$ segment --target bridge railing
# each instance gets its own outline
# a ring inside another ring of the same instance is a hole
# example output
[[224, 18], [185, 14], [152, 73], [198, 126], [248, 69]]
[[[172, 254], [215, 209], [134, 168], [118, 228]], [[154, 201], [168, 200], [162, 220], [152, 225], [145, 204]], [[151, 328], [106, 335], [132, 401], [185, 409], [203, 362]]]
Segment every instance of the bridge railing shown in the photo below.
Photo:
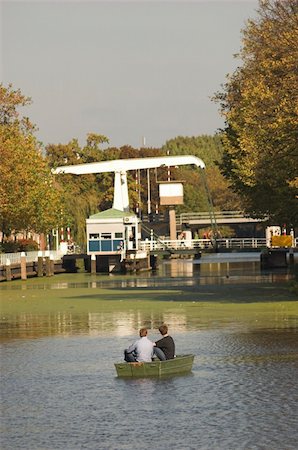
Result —
[[227, 249], [238, 248], [242, 249], [249, 248], [257, 249], [258, 248], [265, 248], [266, 246], [266, 238], [231, 238], [229, 239], [217, 239], [216, 242], [217, 247]]
[[[215, 243], [209, 239], [198, 239], [172, 240], [164, 239], [139, 241], [139, 249], [148, 251], [172, 249], [175, 250], [196, 249], [200, 250], [207, 249], [212, 249], [216, 248], [221, 249], [261, 249], [266, 247], [266, 238], [230, 238], [224, 239], [217, 239]], [[22, 253], [2, 253], [0, 256], [0, 265], [6, 265], [8, 258], [11, 264], [20, 263]], [[52, 251], [45, 251], [41, 252], [41, 256], [45, 257], [48, 256], [55, 260], [59, 260], [65, 254], [60, 251]], [[27, 262], [37, 261], [40, 251], [25, 252]], [[298, 248], [298, 238], [294, 238], [294, 248]]]
[[[263, 219], [254, 219], [249, 217], [242, 211], [214, 211], [213, 214], [216, 221], [222, 221], [226, 220], [228, 221], [240, 219], [245, 219], [248, 221], [257, 221]], [[189, 221], [206, 222], [210, 221], [210, 212], [195, 212], [193, 213], [182, 213], [176, 216], [176, 221], [178, 225], [182, 225], [184, 223], [188, 223]]]
[[231, 238], [229, 239], [219, 239], [215, 242], [208, 239], [177, 240], [146, 240], [140, 242], [140, 249], [150, 251], [159, 251], [168, 249], [173, 250], [198, 249], [198, 250], [209, 249], [219, 248], [226, 249], [249, 249], [253, 248], [257, 249], [266, 248], [266, 238]]
[[[224, 221], [225, 220], [229, 221], [233, 220], [237, 221], [238, 220], [245, 219], [248, 221], [260, 221], [263, 219], [254, 219], [246, 215], [243, 211], [213, 211], [213, 215], [216, 220]], [[179, 226], [190, 221], [196, 221], [210, 222], [210, 211], [204, 211], [202, 212], [193, 212], [177, 214], [176, 217], [176, 221]], [[143, 214], [141, 218], [142, 222], [159, 222], [168, 221], [168, 218], [162, 213], [157, 214], [153, 213], [149, 215]]]

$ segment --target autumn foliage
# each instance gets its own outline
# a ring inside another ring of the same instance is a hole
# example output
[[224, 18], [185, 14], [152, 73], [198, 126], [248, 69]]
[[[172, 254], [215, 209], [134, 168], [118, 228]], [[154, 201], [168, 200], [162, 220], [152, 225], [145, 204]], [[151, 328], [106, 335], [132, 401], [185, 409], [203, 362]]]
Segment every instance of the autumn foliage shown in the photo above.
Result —
[[28, 119], [19, 115], [18, 108], [30, 104], [30, 99], [24, 97], [19, 90], [13, 90], [12, 85], [7, 88], [0, 84], [0, 170], [1, 174], [0, 195], [0, 228], [4, 235], [9, 236], [12, 231], [34, 231], [40, 233], [45, 233], [58, 225], [61, 219], [62, 197], [58, 187], [42, 154], [40, 145], [34, 135], [34, 127]]
[[298, 112], [298, 72], [297, 68], [298, 54], [298, 0], [265, 0], [260, 2], [257, 19], [249, 20], [243, 32], [242, 48], [238, 56], [243, 64], [227, 79], [223, 92], [217, 94], [216, 99], [220, 104], [221, 111], [226, 120], [226, 126], [223, 132], [224, 153], [221, 168], [224, 175], [231, 182], [233, 189], [241, 195], [245, 209], [249, 214], [259, 217], [268, 216], [272, 223], [294, 225], [298, 223], [298, 207], [297, 203], [298, 183], [298, 152], [297, 148]]

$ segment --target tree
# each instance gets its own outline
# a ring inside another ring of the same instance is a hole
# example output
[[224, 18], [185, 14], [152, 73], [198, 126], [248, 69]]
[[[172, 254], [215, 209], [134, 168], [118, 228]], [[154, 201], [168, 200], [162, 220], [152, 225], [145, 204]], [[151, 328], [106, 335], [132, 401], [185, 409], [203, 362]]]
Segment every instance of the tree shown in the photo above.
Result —
[[42, 155], [40, 145], [33, 134], [34, 127], [27, 118], [19, 117], [18, 107], [30, 104], [30, 99], [23, 96], [19, 90], [13, 90], [11, 84], [6, 89], [1, 83], [0, 88], [0, 168], [1, 174], [0, 197], [0, 227], [4, 235], [8, 235], [13, 231], [34, 231], [38, 233], [46, 232], [59, 225], [62, 206], [59, 193], [53, 177]]
[[26, 135], [31, 133], [35, 129], [34, 125], [30, 122], [28, 118], [20, 115], [17, 109], [22, 106], [27, 106], [31, 104], [31, 98], [23, 95], [19, 89], [14, 90], [10, 83], [7, 88], [1, 83], [0, 86], [0, 126], [8, 126], [13, 125], [15, 126]]
[[232, 190], [228, 181], [221, 173], [218, 165], [214, 165], [206, 168], [206, 177], [207, 183], [215, 210], [225, 211], [234, 210], [242, 210], [242, 205], [239, 196]]
[[[113, 199], [112, 192], [113, 181], [112, 174], [90, 174], [77, 176], [70, 174], [56, 175], [56, 182], [60, 185], [61, 189], [64, 193], [64, 208], [67, 219], [63, 226], [70, 226], [76, 241], [83, 249], [86, 244], [86, 220], [89, 216], [98, 212], [98, 209], [107, 209], [111, 204]], [[107, 152], [101, 149], [100, 145], [104, 143], [108, 143], [108, 138], [102, 135], [93, 133], [88, 133], [86, 140], [86, 146], [80, 147], [77, 139], [72, 139], [68, 144], [49, 144], [46, 148], [46, 152], [47, 160], [51, 168], [67, 165], [83, 164], [107, 160], [109, 159]], [[114, 150], [113, 155], [116, 155]]]
[[242, 60], [242, 64], [227, 80], [223, 92], [216, 94], [215, 101], [220, 102], [220, 110], [227, 122], [222, 134], [224, 150], [221, 166], [222, 173], [231, 183], [234, 190], [241, 195], [246, 212], [256, 217], [269, 216], [270, 222], [294, 224], [298, 224], [297, 189], [298, 158], [297, 145], [298, 115], [298, 72], [297, 68], [298, 54], [298, 0], [260, 0], [257, 19], [248, 21], [247, 26], [243, 31], [242, 48], [238, 56]]
[[[214, 136], [205, 135], [200, 136], [186, 137], [179, 136], [166, 142], [162, 149], [165, 153], [173, 155], [182, 155], [184, 154], [193, 155], [202, 159], [206, 165], [205, 173], [205, 177], [211, 196], [214, 208], [218, 210], [227, 210], [242, 209], [239, 197], [230, 187], [230, 184], [220, 172], [219, 165], [222, 159], [223, 148], [219, 134]], [[203, 177], [200, 177], [197, 170], [190, 167], [185, 167], [177, 169], [171, 169], [171, 178], [183, 180], [187, 180], [185, 187], [184, 205], [179, 207], [177, 211], [191, 211], [208, 210], [209, 206], [207, 197], [206, 188]]]
[[221, 159], [223, 149], [219, 135], [212, 136], [208, 135], [202, 135], [200, 136], [195, 136], [189, 137], [181, 136], [168, 140], [162, 148], [164, 154], [177, 155], [192, 155], [202, 159], [207, 167], [213, 166], [215, 163]]

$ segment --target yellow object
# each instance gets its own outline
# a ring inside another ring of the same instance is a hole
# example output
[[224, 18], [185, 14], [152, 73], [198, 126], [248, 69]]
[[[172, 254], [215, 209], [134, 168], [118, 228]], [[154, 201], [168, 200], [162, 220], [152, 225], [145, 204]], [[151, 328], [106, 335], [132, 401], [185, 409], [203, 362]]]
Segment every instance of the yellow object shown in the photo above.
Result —
[[291, 235], [282, 235], [280, 236], [272, 236], [271, 241], [272, 248], [273, 247], [291, 247], [293, 244], [293, 240]]

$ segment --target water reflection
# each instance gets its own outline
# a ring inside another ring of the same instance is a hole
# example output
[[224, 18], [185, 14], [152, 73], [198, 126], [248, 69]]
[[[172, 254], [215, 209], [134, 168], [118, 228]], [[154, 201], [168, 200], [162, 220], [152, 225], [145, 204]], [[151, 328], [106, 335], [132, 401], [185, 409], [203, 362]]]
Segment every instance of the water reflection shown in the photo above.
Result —
[[126, 276], [114, 275], [107, 276], [98, 274], [93, 276], [81, 274], [72, 275], [70, 280], [61, 280], [62, 275], [56, 276], [52, 281], [41, 279], [31, 281], [29, 280], [25, 283], [4, 283], [0, 286], [0, 290], [21, 290], [34, 289], [38, 290], [84, 288], [90, 289], [107, 288], [149, 288], [187, 286], [222, 285], [258, 283], [278, 283], [287, 281], [293, 278], [293, 274], [290, 268], [284, 268], [271, 270], [262, 270], [260, 264], [260, 257], [259, 253], [243, 253], [239, 254], [224, 254], [206, 255], [198, 260], [174, 259], [162, 261], [157, 272], [149, 272]]
[[95, 313], [88, 312], [84, 313], [61, 312], [48, 314], [19, 314], [1, 321], [1, 337], [2, 341], [13, 338], [24, 339], [58, 335], [68, 336], [79, 335], [86, 335], [94, 337], [103, 336], [131, 336], [136, 334], [137, 330], [144, 326], [156, 334], [160, 323], [166, 322], [175, 333], [193, 332], [198, 330], [211, 329], [226, 329], [230, 332], [242, 330], [262, 330], [267, 327], [277, 330], [298, 330], [298, 318], [281, 305], [277, 305], [265, 314], [265, 318], [256, 314], [249, 317], [231, 317], [231, 312], [222, 312], [217, 315], [216, 309], [205, 316], [200, 309], [186, 312], [182, 309], [175, 311], [167, 310], [156, 312], [153, 306], [151, 311], [143, 311], [141, 307], [126, 311], [120, 310]]
[[[62, 290], [75, 289], [71, 297], [74, 301], [61, 308], [57, 305], [58, 312], [9, 314], [1, 320], [1, 339], [18, 338], [32, 338], [42, 336], [60, 335], [69, 336], [76, 334], [94, 336], [113, 334], [120, 337], [134, 334], [137, 329], [144, 325], [155, 331], [162, 322], [166, 322], [179, 333], [208, 328], [226, 328], [230, 330], [242, 328], [257, 329], [268, 326], [277, 329], [290, 329], [297, 328], [297, 315], [290, 314], [282, 302], [267, 311], [257, 312], [246, 318], [232, 315], [231, 311], [218, 313], [214, 310], [209, 314], [196, 303], [203, 301], [253, 302], [255, 293], [253, 290], [246, 293], [250, 284], [268, 285], [263, 292], [263, 301], [284, 300], [283, 293], [280, 298], [274, 297], [274, 290], [270, 290], [270, 286], [291, 278], [291, 273], [287, 270], [262, 271], [259, 262], [259, 254], [248, 254], [236, 255], [208, 255], [199, 260], [176, 259], [163, 261], [157, 273], [144, 273], [134, 276], [75, 274], [70, 274], [40, 279], [33, 279], [22, 282], [1, 283], [0, 292], [29, 291], [28, 294], [37, 290]], [[147, 288], [157, 289], [154, 300], [176, 300], [162, 310], [157, 310], [155, 302], [149, 310], [145, 311], [136, 303], [128, 308], [122, 300], [129, 301], [129, 289], [138, 289], [141, 299]], [[109, 298], [118, 300], [118, 304], [100, 306], [96, 304], [91, 310], [87, 307], [80, 312], [76, 311], [77, 304], [84, 305], [86, 300], [98, 300], [97, 289], [123, 289], [123, 298], [117, 293]], [[182, 301], [193, 301], [194, 307], [185, 311]], [[166, 297], [161, 297], [163, 287], [171, 293]], [[82, 290], [77, 296], [76, 289]], [[233, 295], [231, 290], [228, 286], [233, 286]], [[245, 283], [245, 290], [241, 287]]]
[[134, 335], [138, 329], [145, 326], [152, 330], [156, 333], [160, 324], [164, 322], [169, 323], [174, 328], [176, 332], [184, 332], [188, 327], [188, 321], [186, 316], [182, 311], [179, 315], [170, 312], [166, 312], [162, 314], [153, 312], [147, 313], [137, 310], [124, 312], [123, 311], [92, 313], [60, 313], [43, 315], [41, 314], [22, 314], [10, 317], [6, 321], [2, 321], [1, 328], [1, 339], [19, 338], [23, 339], [57, 335], [69, 336], [78, 334], [79, 335], [99, 336], [106, 335], [125, 336]]

